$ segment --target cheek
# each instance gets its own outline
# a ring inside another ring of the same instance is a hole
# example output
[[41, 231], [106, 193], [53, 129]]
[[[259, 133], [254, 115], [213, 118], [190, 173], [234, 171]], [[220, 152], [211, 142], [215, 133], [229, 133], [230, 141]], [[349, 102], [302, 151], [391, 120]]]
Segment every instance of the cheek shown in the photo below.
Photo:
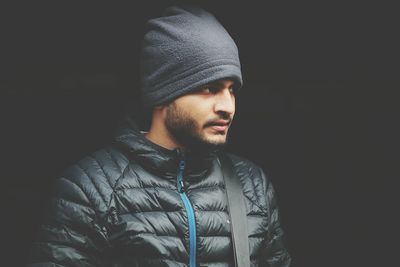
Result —
[[212, 115], [211, 109], [203, 108], [201, 108], [197, 109], [193, 114], [195, 115], [193, 115], [196, 121], [200, 128], [204, 128], [204, 126], [210, 119], [214, 119], [216, 117]]
[[212, 103], [203, 98], [199, 97], [197, 97], [193, 95], [194, 96], [188, 96], [184, 98], [180, 99], [181, 100], [179, 104], [186, 111], [185, 113], [189, 116], [196, 126], [200, 130], [204, 128], [204, 124], [209, 120], [215, 118], [212, 113]]
[[203, 114], [199, 112], [194, 112], [196, 113], [192, 113], [192, 119], [198, 129], [203, 129], [206, 122], [207, 117]]

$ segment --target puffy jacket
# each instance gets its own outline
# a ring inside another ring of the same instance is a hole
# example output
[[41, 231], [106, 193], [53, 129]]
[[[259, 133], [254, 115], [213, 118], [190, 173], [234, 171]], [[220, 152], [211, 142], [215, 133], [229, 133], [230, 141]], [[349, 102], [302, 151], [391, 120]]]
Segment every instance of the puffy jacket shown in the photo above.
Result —
[[[198, 266], [234, 266], [229, 217], [227, 211], [227, 202], [223, 178], [217, 157], [218, 151], [205, 154], [182, 153], [179, 149], [169, 150], [147, 140], [132, 122], [128, 122], [116, 132], [114, 142], [106, 148], [99, 150], [84, 158], [69, 168], [56, 182], [46, 217], [33, 244], [28, 266], [189, 266], [190, 259]], [[247, 215], [251, 266], [289, 267], [290, 257], [283, 244], [283, 232], [280, 226], [275, 194], [269, 178], [259, 167], [250, 161], [228, 153], [234, 165], [234, 170], [240, 179], [244, 189]]]

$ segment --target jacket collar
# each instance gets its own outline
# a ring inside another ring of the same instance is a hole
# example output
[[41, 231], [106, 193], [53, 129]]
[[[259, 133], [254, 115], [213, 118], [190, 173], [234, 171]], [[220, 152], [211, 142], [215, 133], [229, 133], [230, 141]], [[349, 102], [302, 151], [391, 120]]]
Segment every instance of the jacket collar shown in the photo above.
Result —
[[178, 148], [171, 150], [163, 147], [152, 142], [145, 137], [142, 131], [141, 132], [132, 118], [127, 117], [117, 129], [114, 134], [114, 140], [117, 145], [128, 151], [129, 155], [148, 171], [162, 177], [174, 179], [176, 178], [178, 168], [180, 160], [185, 160], [185, 168], [184, 175], [185, 179], [198, 179], [208, 174], [212, 166], [213, 161], [216, 157], [218, 150], [200, 152], [188, 151], [184, 151]]

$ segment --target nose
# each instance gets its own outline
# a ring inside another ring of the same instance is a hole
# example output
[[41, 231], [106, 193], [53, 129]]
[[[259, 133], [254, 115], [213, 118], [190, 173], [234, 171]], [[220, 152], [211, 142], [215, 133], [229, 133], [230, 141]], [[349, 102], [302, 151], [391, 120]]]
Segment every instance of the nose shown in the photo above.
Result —
[[235, 97], [234, 95], [228, 87], [226, 87], [222, 89], [215, 95], [216, 97], [214, 108], [216, 113], [227, 113], [232, 116], [234, 114], [235, 110]]

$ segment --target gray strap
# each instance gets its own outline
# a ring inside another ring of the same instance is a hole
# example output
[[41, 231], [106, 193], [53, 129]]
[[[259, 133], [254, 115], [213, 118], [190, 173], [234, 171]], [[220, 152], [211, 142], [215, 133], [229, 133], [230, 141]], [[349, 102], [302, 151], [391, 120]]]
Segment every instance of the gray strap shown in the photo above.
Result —
[[235, 174], [232, 162], [224, 153], [220, 153], [220, 160], [224, 178], [228, 202], [228, 206], [231, 222], [231, 228], [233, 248], [236, 267], [250, 267], [250, 262], [249, 247], [247, 225], [247, 219], [244, 198], [243, 191], [239, 177]]

